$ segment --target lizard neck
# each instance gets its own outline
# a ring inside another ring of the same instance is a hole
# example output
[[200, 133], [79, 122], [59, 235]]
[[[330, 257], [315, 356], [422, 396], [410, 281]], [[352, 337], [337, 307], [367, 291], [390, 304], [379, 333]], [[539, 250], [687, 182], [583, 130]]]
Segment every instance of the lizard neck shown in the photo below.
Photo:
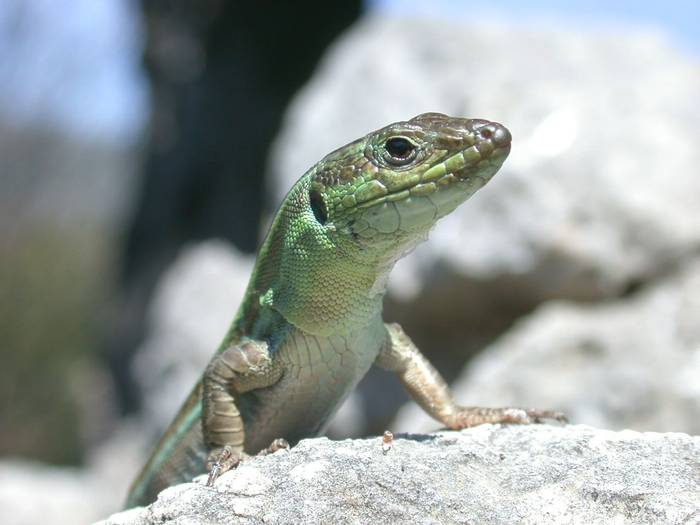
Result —
[[306, 208], [299, 195], [309, 193], [303, 179], [286, 197], [261, 248], [246, 294], [233, 327], [233, 334], [249, 336], [260, 331], [260, 319], [271, 319], [281, 315], [286, 322], [309, 334], [320, 336], [341, 335], [366, 326], [381, 316], [382, 303], [388, 276], [396, 260], [385, 258], [359, 258], [344, 244], [330, 241], [325, 231], [305, 213]]
[[[376, 268], [360, 265], [346, 257], [338, 256], [332, 259], [333, 264], [322, 264], [303, 272], [290, 272], [283, 268], [275, 285], [267, 289], [260, 298], [261, 305], [277, 310], [290, 324], [310, 334], [324, 336], [344, 334], [366, 326], [373, 320], [381, 316], [382, 303], [386, 288], [386, 282], [391, 268]], [[306, 267], [303, 260], [294, 261], [295, 257], [293, 254], [287, 262], [292, 267]]]

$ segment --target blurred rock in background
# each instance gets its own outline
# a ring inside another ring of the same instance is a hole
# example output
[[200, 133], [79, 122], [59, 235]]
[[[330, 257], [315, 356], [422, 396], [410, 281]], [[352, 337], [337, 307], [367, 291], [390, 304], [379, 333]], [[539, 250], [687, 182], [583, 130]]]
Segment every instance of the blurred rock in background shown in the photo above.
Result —
[[135, 422], [122, 422], [108, 440], [89, 450], [84, 451], [84, 461], [82, 467], [51, 466], [27, 459], [3, 458], [0, 462], [0, 504], [3, 525], [22, 525], [37, 524], [72, 525], [78, 523], [90, 523], [120, 508], [123, 504], [125, 491], [132, 476], [141, 467], [143, 460], [143, 450], [147, 445], [142, 437], [143, 432]]
[[[522, 320], [470, 362], [453, 386], [456, 398], [465, 403], [481, 406], [523, 406], [544, 407], [553, 405], [562, 410], [575, 422], [585, 422], [600, 428], [700, 434], [700, 296], [700, 260], [695, 260], [684, 269], [627, 297], [595, 304], [577, 304], [570, 301], [549, 301]], [[434, 429], [436, 425], [418, 406], [411, 404], [401, 410], [392, 428], [399, 432], [419, 432]]]

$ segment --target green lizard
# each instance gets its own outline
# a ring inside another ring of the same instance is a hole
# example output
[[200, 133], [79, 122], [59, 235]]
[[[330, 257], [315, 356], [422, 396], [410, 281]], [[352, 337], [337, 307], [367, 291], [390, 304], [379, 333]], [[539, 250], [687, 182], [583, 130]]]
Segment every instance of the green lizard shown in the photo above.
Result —
[[445, 382], [397, 324], [385, 324], [380, 317], [387, 279], [395, 262], [425, 238], [432, 226], [486, 184], [501, 166], [510, 151], [511, 134], [500, 124], [478, 119], [452, 118], [438, 113], [428, 113], [380, 129], [329, 154], [300, 178], [285, 197], [261, 248], [244, 298], [230, 329], [207, 368], [131, 488], [127, 506], [150, 503], [160, 490], [210, 470], [210, 483], [221, 472], [236, 465], [244, 455], [269, 452], [292, 443], [322, 433], [331, 415], [373, 364], [396, 372], [408, 392], [430, 415], [449, 428], [457, 429], [488, 422], [532, 423], [544, 418], [564, 419], [559, 412], [513, 408], [462, 407], [455, 404]]

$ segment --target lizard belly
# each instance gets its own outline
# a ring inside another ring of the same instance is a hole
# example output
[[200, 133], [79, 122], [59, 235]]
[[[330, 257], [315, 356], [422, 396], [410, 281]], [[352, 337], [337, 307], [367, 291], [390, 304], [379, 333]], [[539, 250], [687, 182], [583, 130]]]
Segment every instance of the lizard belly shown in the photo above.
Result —
[[295, 329], [291, 331], [276, 351], [274, 359], [279, 361], [285, 373], [278, 383], [270, 387], [249, 392], [241, 396], [241, 410], [245, 424], [245, 450], [249, 453], [254, 453], [266, 447], [276, 438], [284, 438], [293, 445], [301, 439], [314, 436], [323, 432], [329, 419], [375, 361], [385, 337], [383, 324], [380, 320], [358, 331], [341, 336], [318, 337]]

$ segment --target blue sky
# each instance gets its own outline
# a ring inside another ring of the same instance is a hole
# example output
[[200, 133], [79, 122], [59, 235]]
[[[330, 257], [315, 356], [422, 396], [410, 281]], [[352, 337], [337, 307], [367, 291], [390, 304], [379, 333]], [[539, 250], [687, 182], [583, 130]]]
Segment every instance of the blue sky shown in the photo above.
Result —
[[428, 14], [432, 16], [449, 16], [467, 19], [484, 18], [503, 20], [531, 27], [539, 25], [543, 27], [561, 23], [584, 30], [618, 26], [647, 27], [665, 32], [683, 50], [700, 57], [700, 0], [670, 0], [662, 1], [636, 0], [571, 0], [567, 1], [539, 0], [522, 1], [512, 0], [491, 0], [484, 2], [468, 0], [367, 0], [366, 4], [372, 9], [389, 10], [395, 12]]

